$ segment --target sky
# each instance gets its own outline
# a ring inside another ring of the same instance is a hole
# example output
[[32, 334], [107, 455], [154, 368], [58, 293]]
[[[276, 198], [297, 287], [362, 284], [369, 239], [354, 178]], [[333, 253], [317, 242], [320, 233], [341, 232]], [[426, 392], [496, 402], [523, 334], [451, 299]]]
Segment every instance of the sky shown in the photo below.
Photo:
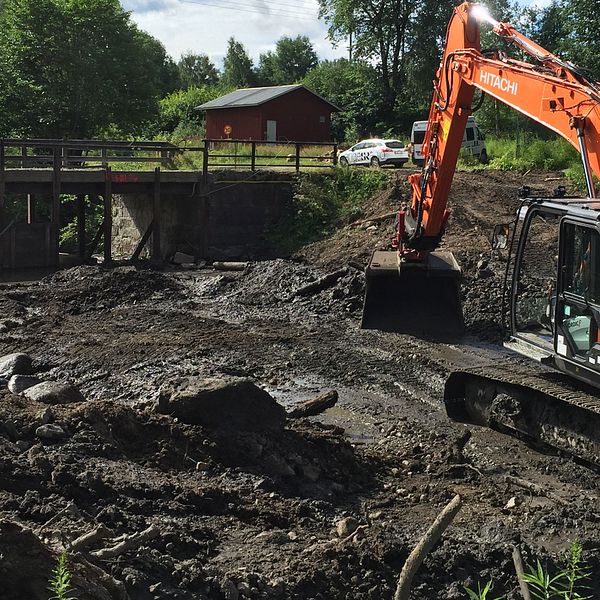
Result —
[[[133, 20], [143, 29], [161, 41], [170, 55], [177, 61], [184, 52], [205, 53], [221, 68], [228, 40], [232, 35], [245, 46], [249, 54], [256, 64], [261, 53], [274, 49], [275, 42], [283, 36], [305, 35], [309, 37], [320, 59], [330, 59], [347, 56], [347, 47], [342, 44], [335, 49], [327, 39], [327, 26], [318, 19], [318, 0], [121, 0], [123, 7], [130, 12]], [[520, 0], [523, 5], [547, 5], [550, 0]]]

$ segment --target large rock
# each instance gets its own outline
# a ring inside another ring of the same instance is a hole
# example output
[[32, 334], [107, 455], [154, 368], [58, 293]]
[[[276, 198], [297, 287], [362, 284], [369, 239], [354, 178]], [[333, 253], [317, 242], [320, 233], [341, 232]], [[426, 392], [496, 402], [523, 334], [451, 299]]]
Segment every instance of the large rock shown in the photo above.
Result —
[[63, 404], [83, 402], [85, 399], [79, 390], [71, 384], [51, 381], [44, 381], [25, 390], [24, 395], [29, 398], [36, 401], [48, 404]]
[[15, 374], [28, 375], [32, 373], [32, 360], [28, 355], [21, 353], [14, 353], [0, 357], [0, 377], [8, 379]]
[[10, 379], [8, 383], [8, 390], [15, 394], [19, 394], [29, 388], [41, 383], [41, 380], [34, 376], [28, 375], [13, 375]]
[[221, 379], [215, 378], [186, 380], [175, 388], [161, 392], [158, 409], [161, 413], [175, 416], [185, 423], [201, 425], [213, 429], [227, 429], [249, 431], [263, 431], [283, 428], [286, 417], [285, 410], [266, 392], [247, 379], [229, 377]]

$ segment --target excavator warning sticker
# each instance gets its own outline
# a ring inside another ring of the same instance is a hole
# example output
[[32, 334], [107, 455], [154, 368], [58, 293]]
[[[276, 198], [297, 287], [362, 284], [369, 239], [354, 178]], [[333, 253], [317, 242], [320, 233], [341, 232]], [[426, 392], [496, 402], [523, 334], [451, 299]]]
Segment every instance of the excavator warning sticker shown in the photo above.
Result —
[[518, 82], [511, 81], [508, 79], [492, 73], [482, 70], [480, 73], [480, 82], [493, 88], [496, 88], [504, 92], [510, 93], [513, 95], [517, 95], [518, 91]]
[[567, 356], [567, 345], [566, 345], [564, 336], [558, 334], [557, 339], [557, 354], [565, 356]]
[[441, 124], [441, 132], [440, 137], [442, 142], [446, 142], [450, 128], [451, 122], [450, 120], [443, 120]]

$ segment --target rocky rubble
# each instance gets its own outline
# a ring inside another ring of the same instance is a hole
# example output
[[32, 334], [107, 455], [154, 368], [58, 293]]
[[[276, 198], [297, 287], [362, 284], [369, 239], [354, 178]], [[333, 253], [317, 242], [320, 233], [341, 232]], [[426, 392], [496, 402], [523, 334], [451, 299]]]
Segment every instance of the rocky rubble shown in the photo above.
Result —
[[[251, 264], [243, 271], [227, 272], [175, 268], [157, 272], [125, 267], [109, 270], [79, 266], [38, 282], [0, 287], [0, 311], [15, 324], [0, 333], [0, 476], [1, 598], [48, 600], [47, 584], [58, 555], [66, 549], [73, 575], [73, 596], [82, 599], [306, 599], [389, 600], [407, 556], [442, 508], [458, 492], [464, 507], [416, 575], [413, 600], [465, 599], [464, 587], [494, 579], [494, 594], [513, 600], [519, 597], [511, 560], [513, 544], [520, 545], [526, 564], [555, 564], [573, 540], [581, 540], [592, 573], [592, 594], [600, 594], [599, 476], [584, 467], [490, 430], [449, 422], [440, 402], [445, 378], [454, 365], [512, 360], [501, 350], [498, 308], [504, 257], [490, 255], [486, 231], [513, 210], [512, 190], [520, 174], [489, 174], [484, 187], [476, 174], [464, 174], [453, 197], [454, 225], [447, 239], [465, 270], [465, 315], [471, 337], [449, 346], [412, 337], [358, 329], [364, 276], [348, 255], [366, 256], [374, 240], [387, 235], [388, 221], [377, 221], [377, 231], [359, 226], [306, 251], [311, 264], [289, 259]], [[308, 418], [288, 418], [300, 414], [326, 391], [333, 400], [326, 411]], [[39, 384], [56, 391], [64, 383], [74, 386], [66, 401], [31, 393]], [[389, 202], [382, 197], [364, 210], [366, 219], [389, 212]], [[31, 358], [15, 360], [17, 350]], [[519, 480], [536, 484], [524, 489]]]

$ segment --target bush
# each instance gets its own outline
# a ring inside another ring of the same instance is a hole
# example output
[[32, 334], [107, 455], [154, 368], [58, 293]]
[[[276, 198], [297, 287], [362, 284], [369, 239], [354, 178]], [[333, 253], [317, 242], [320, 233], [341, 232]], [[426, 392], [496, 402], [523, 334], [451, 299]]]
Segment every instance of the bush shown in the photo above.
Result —
[[489, 168], [504, 170], [517, 170], [521, 171], [530, 169], [555, 170], [562, 170], [570, 168], [579, 162], [579, 154], [570, 144], [563, 139], [558, 137], [548, 140], [535, 138], [528, 142], [523, 143], [520, 157], [516, 158], [516, 140], [501, 138], [491, 138], [485, 142], [490, 159]]
[[354, 169], [347, 167], [338, 167], [326, 173], [300, 174], [295, 190], [291, 215], [273, 232], [274, 241], [284, 250], [291, 251], [305, 244], [330, 234], [336, 229], [354, 220], [360, 216], [365, 202], [377, 191], [389, 183], [390, 175], [383, 170], [369, 169]]

